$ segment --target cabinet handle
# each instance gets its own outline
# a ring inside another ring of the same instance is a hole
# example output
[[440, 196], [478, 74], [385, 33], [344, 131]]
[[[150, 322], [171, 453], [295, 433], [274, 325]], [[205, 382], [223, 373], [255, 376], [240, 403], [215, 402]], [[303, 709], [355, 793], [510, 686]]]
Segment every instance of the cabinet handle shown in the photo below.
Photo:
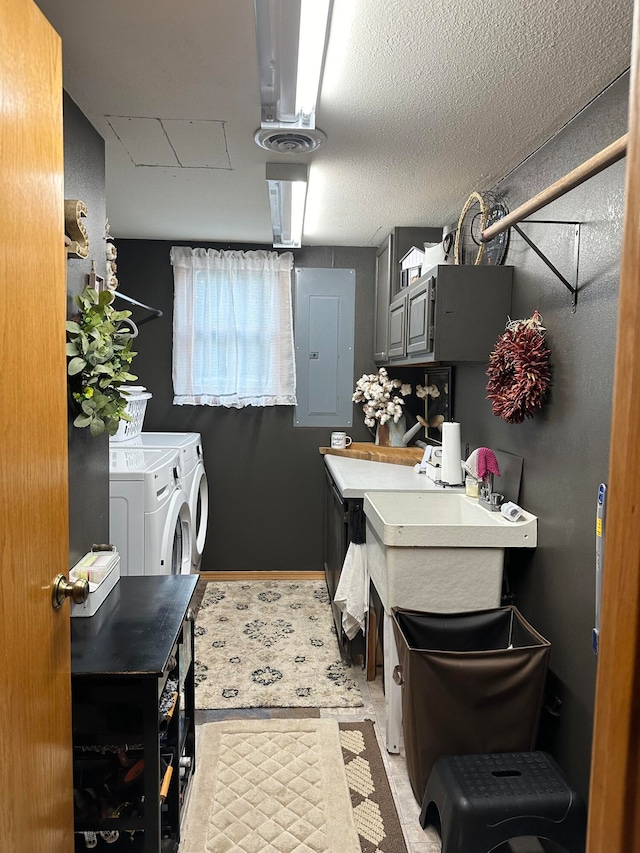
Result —
[[191, 622], [195, 621], [195, 612], [193, 608], [189, 607], [187, 610], [186, 615], [185, 617], [186, 621]]

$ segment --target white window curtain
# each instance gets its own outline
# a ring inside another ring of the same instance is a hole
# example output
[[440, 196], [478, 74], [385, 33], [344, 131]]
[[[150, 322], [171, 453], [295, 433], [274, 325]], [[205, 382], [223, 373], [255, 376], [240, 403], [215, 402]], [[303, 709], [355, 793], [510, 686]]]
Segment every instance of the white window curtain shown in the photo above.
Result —
[[224, 251], [185, 247], [171, 247], [171, 257], [174, 273], [173, 359], [174, 404], [234, 407], [296, 405], [291, 283], [293, 263], [293, 253]]

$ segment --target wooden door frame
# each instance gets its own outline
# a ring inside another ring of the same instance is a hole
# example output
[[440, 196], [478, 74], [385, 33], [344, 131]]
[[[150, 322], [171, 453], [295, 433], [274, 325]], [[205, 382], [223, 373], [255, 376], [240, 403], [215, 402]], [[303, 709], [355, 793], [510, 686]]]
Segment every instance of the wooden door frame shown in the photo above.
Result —
[[640, 0], [635, 1], [632, 45], [625, 205], [620, 282], [606, 526], [600, 647], [597, 676], [587, 844], [587, 853], [627, 853], [640, 850], [640, 494], [638, 480], [640, 473], [640, 82], [639, 78], [640, 46]]

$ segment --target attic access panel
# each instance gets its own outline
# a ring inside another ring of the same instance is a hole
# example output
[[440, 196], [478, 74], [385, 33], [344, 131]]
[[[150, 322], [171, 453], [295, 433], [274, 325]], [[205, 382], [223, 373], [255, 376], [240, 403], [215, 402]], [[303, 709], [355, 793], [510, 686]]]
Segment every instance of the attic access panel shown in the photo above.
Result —
[[355, 269], [295, 268], [294, 297], [295, 303], [294, 324], [297, 388], [297, 405], [294, 411], [294, 426], [340, 428], [352, 426], [353, 406], [352, 400], [353, 390], [355, 311]]
[[230, 169], [224, 121], [215, 120], [184, 120], [122, 116], [107, 116], [107, 120], [119, 141], [125, 149], [135, 166], [178, 168], [217, 169]]

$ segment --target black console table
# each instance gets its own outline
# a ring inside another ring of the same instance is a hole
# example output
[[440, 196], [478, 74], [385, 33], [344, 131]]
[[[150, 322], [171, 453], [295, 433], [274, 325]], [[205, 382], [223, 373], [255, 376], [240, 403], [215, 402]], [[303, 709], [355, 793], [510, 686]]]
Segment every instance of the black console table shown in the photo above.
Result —
[[[98, 833], [98, 849], [167, 853], [177, 851], [180, 837], [180, 820], [195, 762], [193, 634], [193, 614], [189, 607], [198, 579], [196, 575], [182, 576], [140, 576], [122, 577], [94, 617], [71, 619], [75, 832], [76, 850], [86, 850], [85, 831]], [[114, 834], [101, 839], [100, 832], [119, 834], [114, 842]]]

